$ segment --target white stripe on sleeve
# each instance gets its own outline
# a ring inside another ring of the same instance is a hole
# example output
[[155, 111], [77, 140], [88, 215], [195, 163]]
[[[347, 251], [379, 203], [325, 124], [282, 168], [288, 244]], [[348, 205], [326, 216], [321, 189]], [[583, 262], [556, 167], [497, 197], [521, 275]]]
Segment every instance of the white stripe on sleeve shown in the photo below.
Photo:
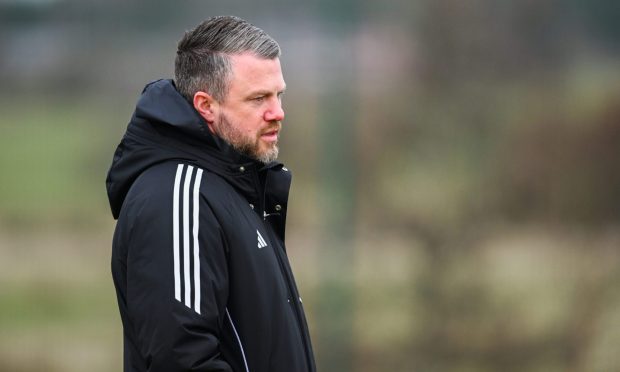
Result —
[[193, 243], [194, 277], [194, 308], [197, 313], [200, 314], [201, 293], [200, 282], [200, 268], [199, 245], [198, 237], [199, 231], [199, 202], [200, 186], [203, 170], [198, 168], [194, 184], [193, 195]]
[[181, 301], [180, 273], [179, 250], [179, 191], [180, 183], [183, 171], [183, 164], [178, 164], [174, 185], [173, 198], [173, 253], [174, 275], [174, 282], [175, 300]]
[[190, 248], [189, 227], [190, 223], [189, 214], [189, 189], [191, 182], [191, 178], [193, 171], [193, 167], [188, 165], [188, 169], [185, 177], [183, 193], [183, 242], [184, 250], [183, 248], [184, 270], [184, 302], [186, 306], [191, 308], [191, 290], [190, 267]]

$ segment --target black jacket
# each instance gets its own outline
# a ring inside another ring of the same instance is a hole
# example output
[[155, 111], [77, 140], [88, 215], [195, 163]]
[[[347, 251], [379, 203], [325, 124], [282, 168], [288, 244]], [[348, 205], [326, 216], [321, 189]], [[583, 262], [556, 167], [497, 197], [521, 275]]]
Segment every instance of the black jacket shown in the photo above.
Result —
[[150, 371], [157, 372], [196, 371], [315, 372], [313, 354], [301, 298], [296, 287], [286, 254], [284, 242], [287, 203], [291, 174], [279, 163], [264, 165], [239, 154], [218, 137], [211, 135], [204, 121], [188, 102], [179, 94], [170, 80], [159, 80], [146, 86], [122, 140], [116, 151], [106, 182], [113, 217], [118, 219], [113, 241], [112, 270], [124, 331], [124, 368], [126, 372]]

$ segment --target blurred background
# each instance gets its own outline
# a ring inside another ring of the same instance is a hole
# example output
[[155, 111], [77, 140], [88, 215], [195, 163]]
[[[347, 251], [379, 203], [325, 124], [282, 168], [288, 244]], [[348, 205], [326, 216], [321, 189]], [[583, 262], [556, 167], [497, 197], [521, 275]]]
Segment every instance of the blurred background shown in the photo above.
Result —
[[287, 237], [288, 251], [306, 307], [320, 372], [423, 371], [451, 372], [524, 371], [620, 371], [620, 33], [620, 2], [612, 0], [481, 0], [303, 1], [151, 1], [0, 0], [0, 371], [95, 372], [121, 371], [122, 333], [109, 266], [111, 238], [114, 226], [103, 185], [107, 170], [143, 86], [151, 80], [172, 76], [176, 43], [184, 31], [213, 15], [237, 14], [269, 32], [283, 47], [282, 63], [287, 85], [281, 159], [294, 173]]

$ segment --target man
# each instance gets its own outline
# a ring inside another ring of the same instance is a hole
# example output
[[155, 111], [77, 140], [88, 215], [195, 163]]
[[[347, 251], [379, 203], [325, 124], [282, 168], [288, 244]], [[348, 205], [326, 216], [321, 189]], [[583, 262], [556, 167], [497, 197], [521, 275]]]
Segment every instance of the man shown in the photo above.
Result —
[[279, 372], [316, 371], [301, 298], [296, 287], [286, 254], [284, 241], [290, 173], [279, 163], [274, 162], [278, 154], [278, 140], [284, 115], [280, 101], [285, 88], [280, 65], [278, 44], [263, 31], [239, 18], [226, 16], [207, 19], [179, 41], [175, 64], [175, 80], [158, 80], [146, 86], [122, 140], [116, 151], [107, 179], [107, 188], [113, 216], [118, 219], [113, 242], [112, 269], [124, 331], [124, 368], [125, 372], [226, 371]]

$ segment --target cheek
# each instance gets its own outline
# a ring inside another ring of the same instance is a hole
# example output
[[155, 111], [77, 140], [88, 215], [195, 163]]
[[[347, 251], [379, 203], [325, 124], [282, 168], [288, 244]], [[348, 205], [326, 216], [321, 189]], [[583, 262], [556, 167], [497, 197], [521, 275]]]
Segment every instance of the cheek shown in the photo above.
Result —
[[253, 125], [258, 125], [264, 121], [264, 117], [267, 110], [264, 104], [262, 105], [257, 105], [248, 109], [248, 110], [244, 111], [242, 115], [246, 119], [247, 119], [248, 124], [253, 122]]
[[254, 107], [248, 108], [247, 106], [242, 108], [237, 108], [237, 111], [231, 110], [228, 116], [232, 122], [236, 123], [237, 130], [247, 136], [257, 136], [261, 129], [264, 123], [264, 110]]

